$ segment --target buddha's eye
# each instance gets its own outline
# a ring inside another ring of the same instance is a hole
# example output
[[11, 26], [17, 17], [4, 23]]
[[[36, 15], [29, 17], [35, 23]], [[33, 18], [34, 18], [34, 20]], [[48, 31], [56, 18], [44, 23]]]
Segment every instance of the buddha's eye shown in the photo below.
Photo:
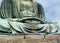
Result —
[[29, 8], [30, 11], [33, 12], [34, 12], [33, 8]]
[[21, 8], [20, 7], [20, 11], [23, 11], [25, 9]]
[[20, 7], [20, 11], [26, 10], [25, 9], [24, 5], [23, 3]]

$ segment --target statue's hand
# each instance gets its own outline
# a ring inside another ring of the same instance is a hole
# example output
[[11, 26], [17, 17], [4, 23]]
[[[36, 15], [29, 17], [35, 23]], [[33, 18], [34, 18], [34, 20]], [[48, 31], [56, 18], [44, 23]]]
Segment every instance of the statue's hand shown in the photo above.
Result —
[[16, 21], [14, 22], [19, 21], [19, 18], [7, 18], [7, 20], [12, 21]]
[[18, 20], [21, 22], [23, 22], [28, 20], [32, 20], [41, 22], [41, 24], [46, 22], [40, 19], [41, 18], [33, 17], [25, 17]]

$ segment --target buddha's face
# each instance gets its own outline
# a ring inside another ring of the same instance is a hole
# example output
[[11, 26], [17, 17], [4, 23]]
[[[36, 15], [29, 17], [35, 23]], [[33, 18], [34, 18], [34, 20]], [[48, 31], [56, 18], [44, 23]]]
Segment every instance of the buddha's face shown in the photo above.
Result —
[[[30, 1], [25, 2], [27, 1], [22, 1], [20, 7], [20, 12], [22, 16], [26, 17], [30, 17], [35, 16], [34, 12], [34, 8], [36, 8], [32, 6], [34, 5], [30, 3], [34, 3]], [[29, 4], [28, 5], [28, 3], [29, 3]]]

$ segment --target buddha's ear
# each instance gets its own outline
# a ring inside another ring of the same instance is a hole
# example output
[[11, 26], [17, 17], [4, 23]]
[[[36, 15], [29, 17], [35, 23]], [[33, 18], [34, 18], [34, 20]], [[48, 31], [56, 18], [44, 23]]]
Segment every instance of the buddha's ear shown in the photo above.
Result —
[[38, 11], [38, 15], [37, 16], [43, 20], [44, 22], [45, 20], [45, 15], [43, 6], [39, 3], [37, 3]]

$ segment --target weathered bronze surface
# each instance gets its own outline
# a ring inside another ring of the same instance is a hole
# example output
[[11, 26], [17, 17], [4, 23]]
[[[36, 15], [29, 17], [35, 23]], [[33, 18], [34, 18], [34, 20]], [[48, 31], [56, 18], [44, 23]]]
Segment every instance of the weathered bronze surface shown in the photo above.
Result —
[[[60, 43], [60, 35], [56, 35], [57, 34], [59, 34], [60, 32], [60, 23], [50, 23], [49, 21], [49, 23], [45, 21], [45, 16], [43, 7], [38, 3], [32, 0], [3, 0], [1, 5], [0, 12], [0, 43]], [[55, 34], [55, 35], [51, 35], [51, 34]]]
[[[40, 28], [44, 28], [42, 27], [44, 26], [38, 27], [39, 24], [43, 24], [45, 21], [45, 17], [43, 8], [39, 3], [35, 2], [32, 0], [3, 0], [2, 4], [1, 5], [1, 9], [0, 18], [1, 16], [0, 22], [1, 20], [0, 25], [0, 34], [4, 34], [2, 35], [6, 34], [4, 35], [11, 34], [39, 34], [43, 31], [45, 30], [40, 31]], [[29, 4], [28, 5], [28, 3], [29, 3]], [[4, 21], [5, 21], [5, 22], [4, 23]]]
[[[52, 23], [49, 22], [49, 23], [45, 21], [45, 16], [43, 7], [41, 6], [42, 5], [32, 0], [3, 0], [1, 5], [0, 14], [0, 18], [1, 16], [0, 21], [0, 33], [1, 35], [5, 35], [18, 34], [36, 34], [34, 35], [39, 34], [59, 34], [60, 32], [60, 23], [54, 23], [50, 22]], [[29, 4], [28, 5], [28, 3], [29, 3]]]

